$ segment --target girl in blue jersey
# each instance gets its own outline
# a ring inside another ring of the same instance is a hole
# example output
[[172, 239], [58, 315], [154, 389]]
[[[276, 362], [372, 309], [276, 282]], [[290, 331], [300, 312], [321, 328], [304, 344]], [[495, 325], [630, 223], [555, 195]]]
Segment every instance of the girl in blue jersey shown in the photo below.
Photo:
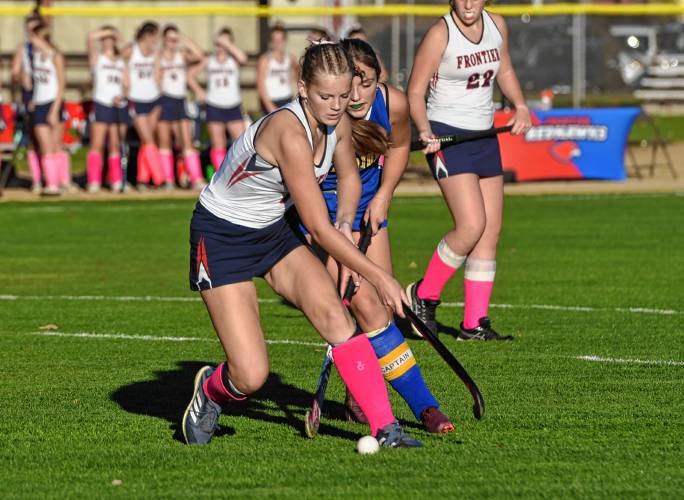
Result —
[[[393, 87], [379, 82], [381, 67], [375, 52], [367, 42], [357, 39], [345, 39], [341, 43], [353, 58], [356, 70], [351, 98], [346, 111], [355, 122], [355, 129], [369, 137], [379, 138], [375, 153], [357, 154], [356, 159], [362, 183], [362, 193], [352, 228], [355, 240], [359, 242], [362, 223], [366, 223], [373, 236], [366, 255], [370, 260], [391, 274], [392, 268], [389, 237], [387, 227], [387, 214], [394, 191], [408, 162], [410, 136], [408, 103], [404, 93]], [[358, 288], [351, 301], [351, 308], [359, 327], [369, 338], [383, 367], [385, 378], [405, 400], [418, 420], [422, 421], [429, 432], [444, 433], [454, 431], [454, 426], [439, 409], [439, 404], [426, 386], [409, 346], [394, 323], [392, 311], [383, 304], [371, 283], [363, 281], [358, 284]], [[333, 168], [321, 185], [331, 220], [337, 224], [337, 177]], [[363, 420], [364, 417], [349, 394], [346, 401], [349, 419]], [[328, 268], [333, 277], [340, 275], [337, 262], [328, 258]], [[346, 284], [344, 276], [339, 282]]]

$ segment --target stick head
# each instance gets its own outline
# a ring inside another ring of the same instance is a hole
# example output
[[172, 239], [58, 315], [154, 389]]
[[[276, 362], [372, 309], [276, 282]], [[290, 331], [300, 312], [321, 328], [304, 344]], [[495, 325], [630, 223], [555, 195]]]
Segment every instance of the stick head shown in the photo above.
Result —
[[319, 428], [320, 422], [321, 413], [320, 408], [317, 401], [313, 401], [313, 405], [311, 410], [307, 410], [304, 423], [305, 425], [305, 432], [307, 436], [312, 439], [316, 437]]

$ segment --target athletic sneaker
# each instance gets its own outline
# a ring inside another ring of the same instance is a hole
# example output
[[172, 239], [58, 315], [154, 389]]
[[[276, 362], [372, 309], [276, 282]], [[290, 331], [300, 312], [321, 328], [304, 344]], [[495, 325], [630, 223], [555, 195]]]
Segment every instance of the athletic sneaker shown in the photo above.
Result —
[[380, 446], [386, 448], [415, 448], [422, 447], [422, 443], [419, 441], [410, 437], [403, 429], [397, 421], [392, 423], [379, 430], [375, 436]]
[[221, 411], [221, 406], [208, 398], [204, 391], [204, 381], [209, 378], [214, 371], [214, 367], [206, 366], [198, 371], [194, 381], [194, 389], [193, 396], [183, 416], [182, 427], [184, 437], [187, 444], [208, 444], [218, 427], [218, 421]]
[[[439, 300], [425, 299], [420, 299], [417, 295], [417, 291], [422, 281], [422, 279], [414, 283], [409, 284], [406, 290], [406, 294], [409, 300], [409, 304], [414, 313], [416, 314], [435, 335], [438, 335], [438, 331], [436, 319], [436, 308], [441, 303]], [[413, 324], [412, 328], [415, 334], [421, 337], [423, 337]]]
[[428, 432], [437, 434], [455, 431], [455, 427], [448, 417], [437, 408], [435, 407], [429, 407], [423, 411], [421, 415], [421, 420]]
[[514, 337], [510, 335], [501, 335], [499, 334], [491, 328], [491, 320], [487, 317], [479, 318], [479, 326], [472, 329], [465, 329], [463, 323], [460, 324], [460, 330], [456, 339], [460, 341], [471, 340], [485, 340], [483, 341], [498, 340], [505, 341], [514, 339]]
[[349, 391], [350, 390], [346, 389], [345, 406], [345, 414], [347, 421], [352, 422], [364, 424], [369, 424], [366, 416], [358, 403]]

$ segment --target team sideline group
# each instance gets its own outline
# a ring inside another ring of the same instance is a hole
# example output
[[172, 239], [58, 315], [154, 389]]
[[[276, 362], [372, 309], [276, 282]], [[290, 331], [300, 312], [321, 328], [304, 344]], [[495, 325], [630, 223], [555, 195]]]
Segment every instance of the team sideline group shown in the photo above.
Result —
[[[299, 61], [285, 51], [286, 32], [278, 26], [271, 31], [270, 50], [258, 60], [257, 83], [264, 116], [246, 127], [242, 115], [238, 71], [247, 58], [224, 28], [215, 37], [215, 52], [208, 58], [173, 25], [163, 28], [161, 49], [156, 49], [160, 28], [151, 21], [140, 26], [135, 41], [118, 52], [118, 32], [109, 26], [89, 35], [90, 63], [94, 73], [95, 124], [87, 168], [89, 190], [102, 186], [102, 155], [107, 143], [110, 186], [122, 181], [117, 141], [127, 123], [128, 108], [142, 145], [138, 157], [138, 185], [175, 183], [171, 136], [181, 148], [190, 184], [201, 190], [190, 224], [189, 288], [200, 293], [226, 355], [218, 367], [206, 366], [196, 374], [193, 395], [182, 417], [183, 436], [188, 444], [208, 444], [213, 437], [223, 405], [243, 400], [264, 385], [270, 369], [253, 278], [262, 277], [281, 297], [300, 309], [330, 347], [329, 353], [349, 391], [345, 403], [349, 419], [367, 423], [382, 447], [417, 447], [422, 445], [402, 430], [389, 403], [385, 380], [396, 390], [429, 433], [449, 433], [456, 429], [426, 384], [408, 344], [394, 322], [406, 303], [437, 335], [436, 311], [442, 291], [460, 267], [464, 267], [465, 313], [458, 331], [458, 340], [512, 340], [492, 329], [488, 308], [496, 271], [496, 249], [502, 224], [503, 178], [498, 142], [495, 135], [442, 149], [436, 137], [492, 129], [494, 81], [516, 109], [510, 123], [513, 134], [525, 134], [532, 122], [510, 58], [504, 18], [484, 10], [485, 0], [450, 0], [451, 11], [432, 25], [418, 47], [406, 93], [384, 82], [382, 64], [367, 41], [348, 37], [337, 43], [315, 40]], [[434, 177], [452, 214], [453, 226], [438, 243], [422, 278], [403, 289], [392, 275], [388, 216], [391, 200], [408, 162], [411, 118], [415, 124]], [[25, 80], [32, 92], [29, 103], [48, 191], [69, 189], [68, 167], [56, 131], [63, 91], [63, 61], [40, 18], [27, 20], [28, 44], [21, 50]], [[215, 173], [204, 186], [199, 156], [192, 143], [185, 108], [187, 86], [205, 104]], [[356, 290], [347, 308], [338, 294], [350, 279]], [[373, 233], [366, 255], [356, 247], [364, 230]], [[207, 91], [197, 84], [197, 73], [208, 70]], [[226, 134], [234, 140], [226, 152]]]

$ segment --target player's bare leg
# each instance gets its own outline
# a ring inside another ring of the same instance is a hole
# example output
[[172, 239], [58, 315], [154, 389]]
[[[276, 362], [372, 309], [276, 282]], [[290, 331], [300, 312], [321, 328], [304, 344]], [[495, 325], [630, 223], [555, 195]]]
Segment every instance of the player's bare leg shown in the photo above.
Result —
[[503, 176], [481, 178], [479, 183], [485, 210], [485, 227], [479, 240], [469, 254], [466, 262], [464, 279], [465, 301], [465, 308], [464, 321], [460, 324], [459, 340], [513, 340], [510, 335], [502, 336], [492, 329], [488, 314], [488, 308], [494, 281], [496, 269], [496, 252], [502, 226], [503, 210]]
[[421, 444], [406, 435], [397, 425], [391, 409], [380, 369], [372, 346], [366, 336], [351, 338], [355, 330], [354, 322], [339, 298], [335, 282], [317, 257], [307, 247], [299, 247], [274, 266], [265, 277], [274, 290], [301, 310], [326, 341], [333, 345], [332, 354], [339, 372], [350, 391], [358, 401], [367, 417], [373, 435], [385, 437], [391, 435], [391, 441], [385, 440], [384, 446], [416, 447]]
[[184, 414], [182, 425], [184, 437], [188, 444], [207, 444], [211, 439], [218, 425], [218, 418], [221, 412], [221, 404], [231, 400], [245, 400], [246, 395], [259, 389], [268, 378], [268, 356], [260, 323], [257, 297], [254, 283], [247, 281], [218, 287], [200, 292], [225, 353], [227, 361], [215, 368], [208, 366], [203, 367], [196, 376], [193, 396]]
[[[407, 403], [417, 419], [422, 421], [429, 432], [440, 433], [450, 432], [455, 429], [449, 418], [439, 410], [439, 404], [426, 386], [419, 368], [407, 343], [393, 321], [393, 313], [381, 301], [374, 287], [366, 281], [361, 280], [360, 285], [352, 299], [350, 307], [361, 331], [367, 335], [382, 366], [385, 378]], [[369, 259], [388, 272], [392, 272], [391, 254], [389, 236], [387, 228], [382, 228], [372, 239], [366, 253]], [[345, 404], [348, 419], [365, 422], [365, 415], [348, 391]], [[333, 259], [328, 259], [328, 270], [331, 276], [337, 276], [338, 271], [337, 264]], [[355, 232], [354, 237], [358, 244], [360, 232]]]

